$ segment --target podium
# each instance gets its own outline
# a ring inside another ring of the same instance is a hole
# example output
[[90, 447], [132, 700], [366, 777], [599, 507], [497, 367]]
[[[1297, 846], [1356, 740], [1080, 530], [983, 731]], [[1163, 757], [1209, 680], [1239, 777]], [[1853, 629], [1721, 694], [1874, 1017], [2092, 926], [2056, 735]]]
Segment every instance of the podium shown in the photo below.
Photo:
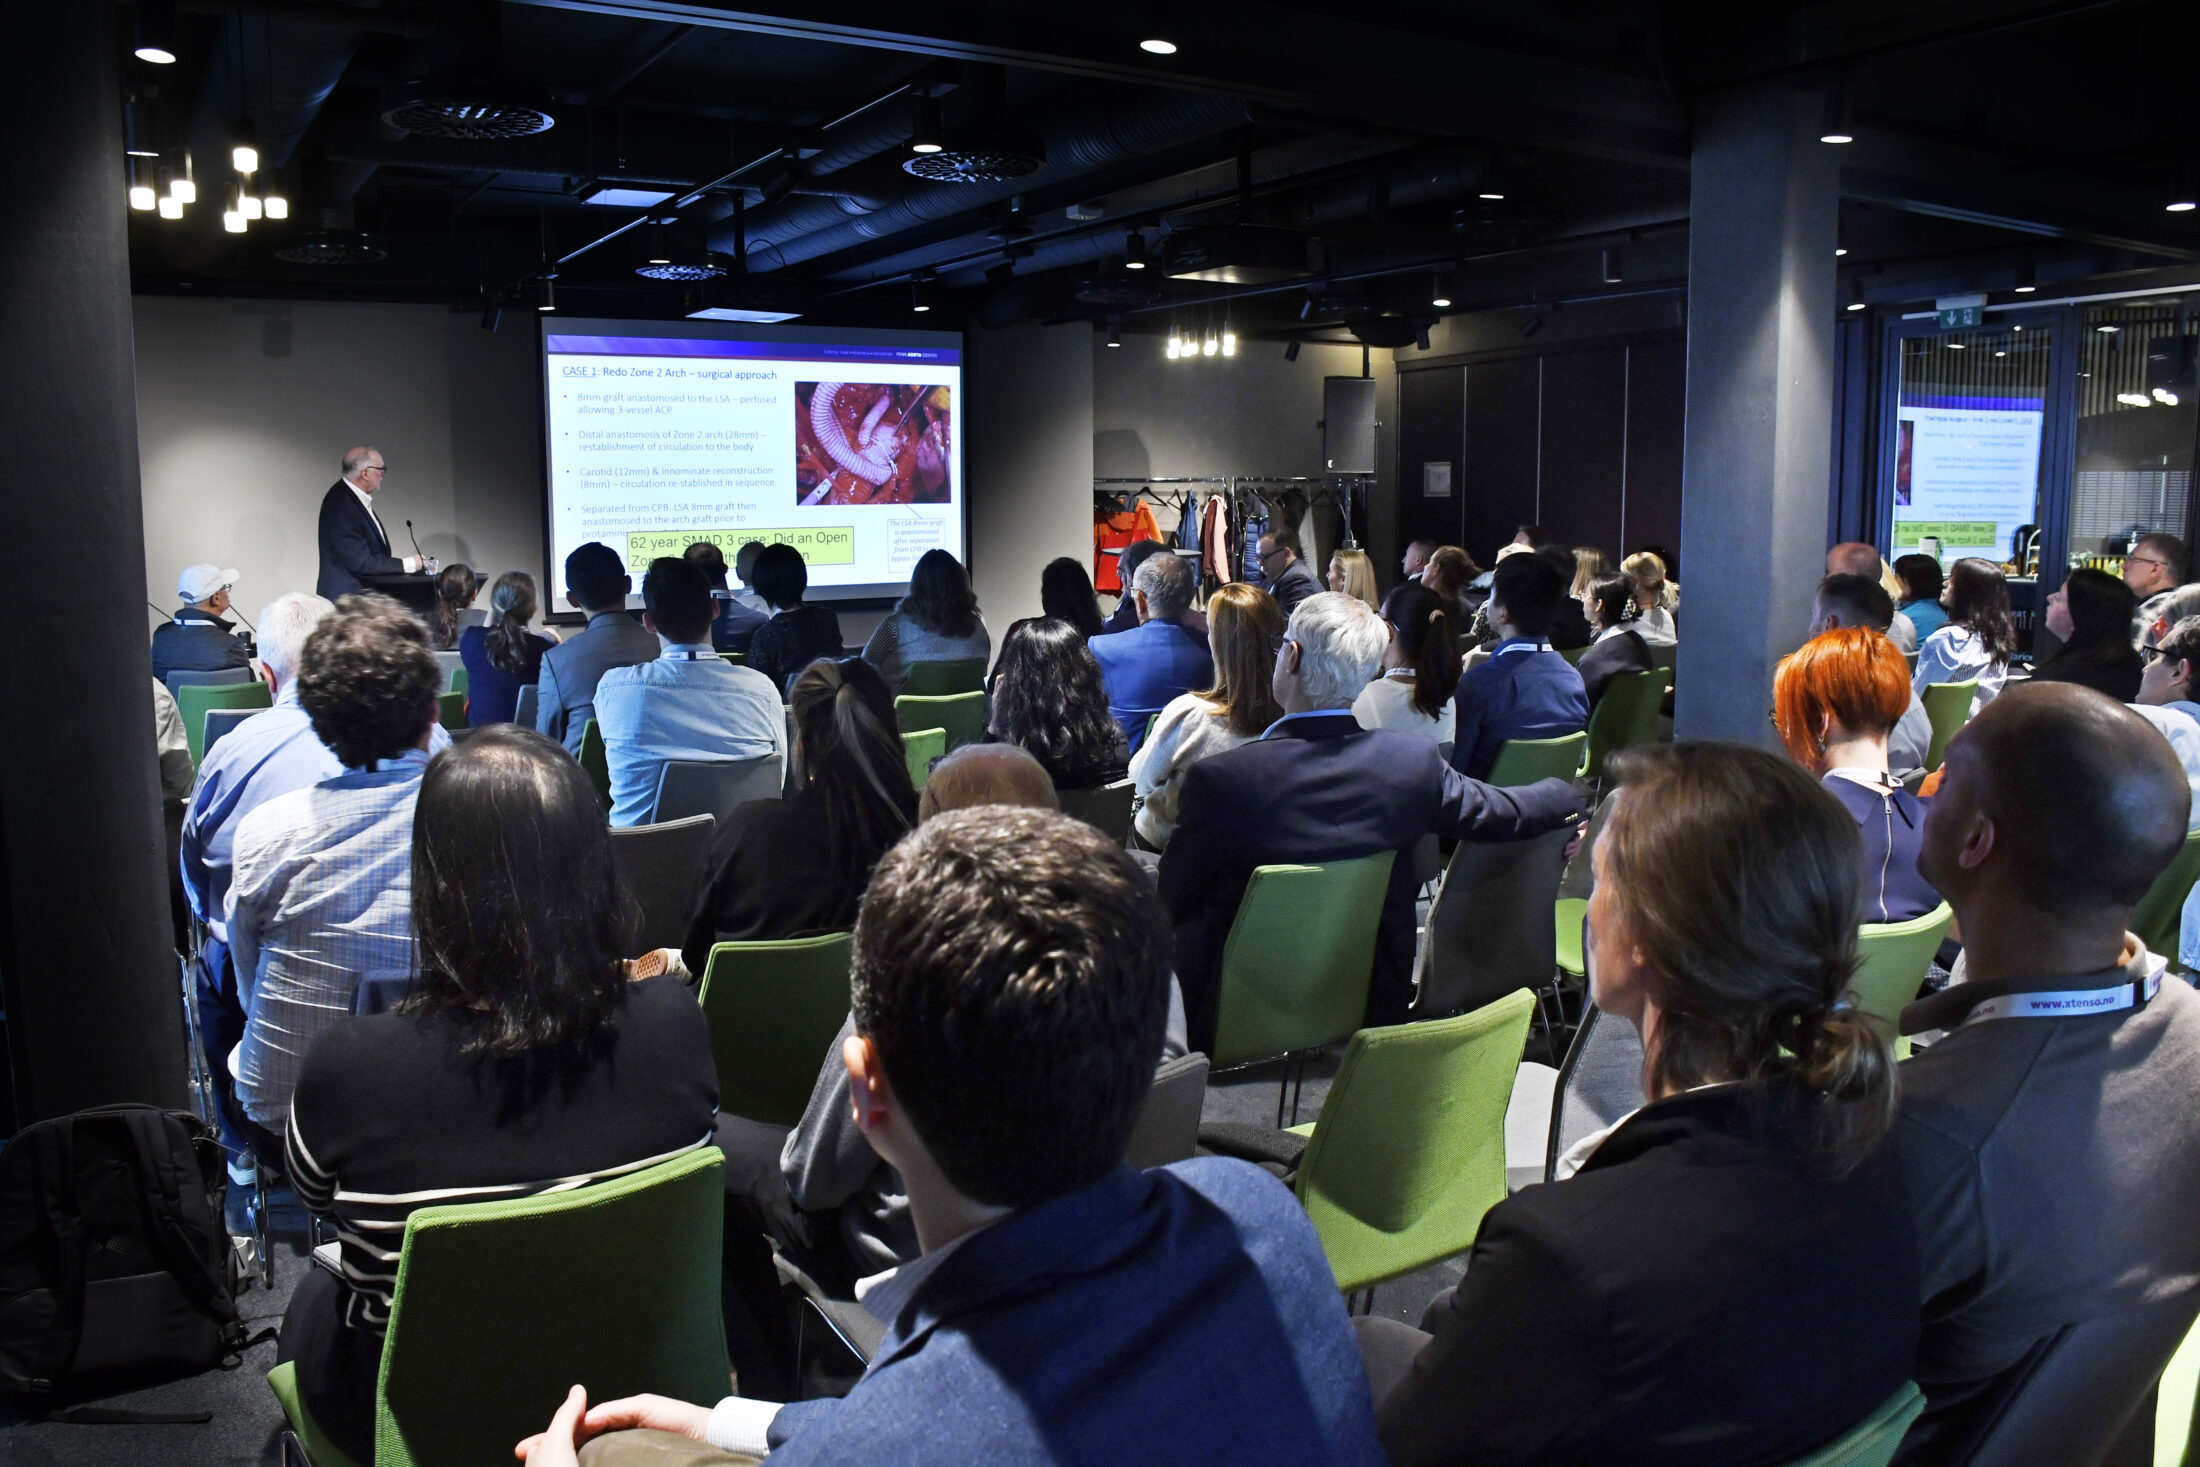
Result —
[[426, 621], [433, 617], [436, 577], [425, 574], [394, 574], [390, 575], [363, 575], [359, 578], [368, 590], [391, 597]]

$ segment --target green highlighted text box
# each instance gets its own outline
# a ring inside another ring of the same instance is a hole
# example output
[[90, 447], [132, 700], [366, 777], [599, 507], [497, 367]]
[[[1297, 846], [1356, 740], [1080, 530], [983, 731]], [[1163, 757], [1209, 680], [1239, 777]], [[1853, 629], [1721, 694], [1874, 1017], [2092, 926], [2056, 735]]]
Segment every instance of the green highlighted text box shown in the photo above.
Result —
[[1897, 519], [1894, 524], [1893, 540], [1898, 546], [1913, 546], [1920, 537], [1937, 537], [1943, 545], [1977, 546], [1998, 544], [1999, 528], [1995, 521], [1962, 522], [1902, 520]]
[[767, 545], [785, 543], [800, 551], [809, 565], [852, 565], [854, 561], [854, 529], [845, 525], [788, 529], [742, 529], [629, 532], [626, 559], [630, 568], [645, 567], [653, 558], [682, 555], [690, 545], [704, 540], [717, 544], [729, 565], [733, 562], [741, 545], [754, 541]]

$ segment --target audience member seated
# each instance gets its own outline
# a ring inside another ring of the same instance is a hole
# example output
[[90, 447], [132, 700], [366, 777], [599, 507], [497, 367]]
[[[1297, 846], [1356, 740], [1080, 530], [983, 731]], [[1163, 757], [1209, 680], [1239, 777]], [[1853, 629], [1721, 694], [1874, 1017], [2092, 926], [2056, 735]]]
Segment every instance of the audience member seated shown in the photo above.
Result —
[[480, 588], [480, 579], [471, 568], [463, 564], [455, 563], [443, 568], [437, 575], [434, 586], [434, 599], [429, 618], [431, 646], [438, 651], [456, 650], [463, 629], [462, 614], [470, 608]]
[[2169, 707], [2200, 721], [2200, 615], [2177, 623], [2153, 648], [2142, 673], [2141, 686], [2137, 701], [2149, 705]]
[[1271, 691], [1272, 649], [1285, 630], [1285, 618], [1269, 593], [1243, 582], [1224, 585], [1209, 602], [1210, 644], [1213, 652], [1214, 682], [1206, 690], [1183, 693], [1166, 704], [1129, 766], [1141, 802], [1134, 823], [1140, 837], [1156, 851], [1165, 848], [1174, 830], [1183, 773], [1199, 761], [1257, 738], [1282, 715]]
[[2126, 706], [2156, 729], [2168, 744], [2184, 769], [2193, 799], [2187, 833], [2200, 831], [2200, 721], [2174, 707], [2135, 702]]
[[734, 575], [742, 584], [742, 589], [732, 592], [734, 600], [767, 619], [772, 614], [770, 606], [754, 588], [753, 575], [756, 558], [765, 548], [763, 542], [752, 540], [744, 543], [737, 551], [734, 566]]
[[791, 797], [756, 800], [737, 806], [717, 828], [709, 871], [682, 953], [688, 973], [699, 980], [714, 942], [773, 940], [847, 931], [876, 859], [914, 824], [916, 802], [894, 718], [893, 701], [877, 671], [858, 657], [815, 661], [796, 679], [791, 702], [802, 785]]
[[168, 674], [177, 671], [221, 671], [247, 667], [251, 660], [246, 643], [234, 634], [234, 624], [222, 618], [231, 605], [230, 590], [238, 579], [238, 572], [206, 564], [190, 565], [179, 577], [178, 594], [182, 604], [172, 619], [154, 630], [151, 643], [151, 670], [153, 678], [165, 682]]
[[2070, 573], [2062, 587], [2049, 595], [2045, 615], [2048, 630], [2063, 641], [2062, 647], [2032, 670], [2036, 680], [2071, 682], [2091, 688], [2119, 702], [2129, 703], [2137, 698], [2144, 666], [2130, 636], [2136, 607], [2131, 591], [2122, 581], [2099, 570], [2081, 568]]
[[1287, 528], [1277, 527], [1259, 537], [1257, 549], [1258, 564], [1268, 590], [1288, 618], [1300, 602], [1322, 590], [1312, 571], [1305, 565], [1297, 535]]
[[839, 656], [843, 648], [837, 614], [829, 608], [805, 603], [807, 565], [799, 551], [787, 544], [772, 544], [758, 554], [750, 581], [773, 609], [771, 620], [753, 635], [747, 665], [769, 679], [776, 690], [788, 689], [795, 676], [816, 659]]
[[304, 1059], [290, 1111], [288, 1173], [309, 1210], [334, 1224], [342, 1272], [307, 1266], [283, 1320], [280, 1357], [296, 1361], [301, 1398], [318, 1425], [357, 1463], [374, 1458], [374, 1393], [407, 1216], [416, 1208], [564, 1190], [710, 1144], [717, 1089], [707, 1023], [688, 988], [671, 980], [629, 982], [619, 957], [627, 922], [596, 792], [572, 759], [540, 734], [507, 726], [486, 729], [438, 760], [419, 783], [417, 816], [408, 844], [418, 876], [407, 939], [417, 935], [422, 967], [415, 989], [395, 1011], [364, 1018], [333, 1017]]
[[[1495, 574], [1493, 570], [1484, 576], [1480, 600], [1473, 608], [1466, 633], [1462, 640], [1462, 650], [1469, 655], [1468, 666], [1478, 665], [1472, 653], [1493, 647], [1500, 638], [1492, 622], [1489, 601], [1490, 589], [1494, 584]], [[1500, 548], [1495, 557], [1498, 564], [1517, 555], [1532, 553], [1531, 547], [1517, 541]], [[1442, 595], [1441, 586], [1425, 580]]]
[[864, 1305], [889, 1326], [867, 1372], [849, 1395], [782, 1406], [730, 1397], [713, 1409], [645, 1397], [560, 1416], [561, 1455], [585, 1434], [645, 1422], [788, 1467], [853, 1460], [885, 1450], [900, 1463], [1041, 1462], [1087, 1457], [1268, 1467], [1275, 1462], [1376, 1464], [1381, 1461], [1347, 1318], [1314, 1230], [1291, 1193], [1256, 1167], [1213, 1157], [1135, 1173], [1120, 1159], [1147, 1095], [1167, 1016], [1167, 946], [1150, 887], [1130, 856], [1089, 827], [1060, 815], [989, 808], [940, 816], [882, 859], [856, 927], [852, 1034], [843, 1051], [854, 1121], [873, 1150], [905, 1178], [922, 1259], [866, 1292]]
[[[1350, 708], [1377, 671], [1390, 637], [1381, 619], [1354, 598], [1322, 592], [1294, 613], [1272, 669], [1273, 693], [1285, 714], [1259, 739], [1194, 764], [1183, 776], [1176, 829], [1160, 862], [1159, 888], [1175, 927], [1176, 972], [1185, 994], [1193, 1049], [1213, 1051], [1221, 951], [1254, 868], [1265, 864], [1340, 861], [1397, 851], [1379, 927], [1367, 1017], [1370, 1026], [1402, 1022], [1411, 998], [1416, 880], [1408, 852], [1425, 834], [1460, 839], [1519, 839], [1555, 830], [1577, 816], [1579, 803], [1570, 781], [1552, 778], [1518, 790], [1490, 788], [1447, 768], [1429, 739], [1390, 730], [1363, 730]], [[1555, 580], [1556, 572], [1538, 558], [1523, 556], [1515, 560]]]
[[1378, 1317], [1357, 1320], [1391, 1464], [1780, 1463], [1800, 1458], [1852, 1429], [1908, 1380], [1916, 1356], [1918, 1256], [1898, 1159], [1883, 1141], [1895, 1100], [1888, 1044], [1841, 996], [1855, 961], [1858, 870], [1854, 822], [1812, 780], [1776, 756], [1730, 744], [1686, 744], [1624, 751], [1613, 762], [1622, 789], [1591, 855], [1597, 874], [1584, 938], [1592, 1002], [1641, 1033], [1647, 1105], [1575, 1147], [1580, 1169], [1566, 1181], [1523, 1188], [1486, 1214], [1461, 1283], [1432, 1302], [1420, 1331]]
[[165, 685], [156, 679], [152, 682], [155, 732], [162, 798], [164, 802], [182, 801], [191, 793], [195, 770], [178, 704]]
[[1562, 651], [1578, 651], [1587, 647], [1594, 638], [1583, 606], [1566, 591], [1575, 573], [1574, 554], [1562, 547], [1553, 545], [1539, 548], [1536, 553], [1547, 561], [1560, 576], [1561, 594], [1553, 607], [1550, 624], [1546, 637], [1553, 648]]
[[2184, 541], [2172, 533], [2157, 532], [2140, 535], [2131, 543], [2122, 567], [2122, 578], [2139, 603], [2134, 610], [2130, 633], [2134, 647], [2142, 646], [2147, 630], [2168, 609], [2168, 602], [2184, 580], [2189, 555]]
[[[2165, 742], [2128, 710], [2085, 688], [2047, 684], [2010, 690], [1955, 735], [1927, 821], [1921, 869], [1956, 910], [1969, 980], [1912, 1004], [1902, 1015], [1903, 1033], [1946, 1032], [1904, 1065], [1895, 1145], [1905, 1164], [1924, 1266], [1919, 1382], [1928, 1402], [1898, 1461], [1967, 1461], [1967, 1444], [2022, 1390], [2047, 1348], [2074, 1325], [2097, 1335], [2126, 1329], [2143, 1311], [2178, 1306], [2189, 1321], [2200, 1277], [2200, 1131], [2190, 1099], [2200, 1091], [2200, 998], [2127, 931], [2131, 910], [2182, 844], [2189, 819], [2187, 779]], [[2138, 1380], [2103, 1387], [2134, 1403], [2159, 1360]]]
[[1613, 677], [1620, 674], [1647, 671], [1656, 665], [1646, 640], [1633, 617], [1637, 602], [1633, 579], [1623, 572], [1601, 577], [1590, 584], [1584, 606], [1595, 637], [1577, 665], [1589, 706], [1593, 710]]
[[1485, 777], [1505, 741], [1546, 739], [1581, 732], [1587, 723], [1588, 703], [1580, 672], [1552, 647], [1548, 638], [1552, 615], [1567, 601], [1564, 576], [1548, 558], [1530, 553], [1505, 557], [1498, 566], [1486, 612], [1500, 640], [1487, 660], [1463, 673], [1457, 692], [1452, 766], [1474, 780]]
[[1403, 580], [1420, 580], [1438, 546], [1436, 541], [1425, 538], [1416, 538], [1408, 542], [1401, 558], [1400, 573]]
[[730, 664], [708, 642], [714, 606], [703, 571], [684, 557], [654, 559], [644, 580], [645, 628], [665, 644], [660, 658], [606, 671], [596, 691], [596, 709], [610, 776], [613, 826], [631, 826], [651, 820], [663, 767], [670, 761], [711, 763], [748, 760], [787, 753], [785, 714], [775, 685], [752, 668]]
[[1919, 647], [1912, 684], [1920, 694], [1933, 684], [1977, 680], [1973, 715], [1993, 700], [2007, 679], [2010, 661], [2018, 647], [2004, 574], [1999, 567], [1980, 558], [1963, 558], [1952, 567], [1941, 598], [1950, 620]]
[[1044, 618], [1019, 622], [1004, 639], [989, 706], [988, 738], [1024, 747], [1047, 769], [1057, 791], [1090, 789], [1115, 782], [1127, 775], [1128, 755], [1125, 733], [1110, 712], [1101, 669], [1087, 641], [1065, 622]]
[[1455, 628], [1471, 628], [1488, 598], [1489, 573], [1484, 572], [1463, 548], [1443, 545], [1433, 551], [1418, 579], [1444, 601], [1453, 614]]
[[1671, 646], [1677, 643], [1676, 596], [1666, 579], [1664, 564], [1654, 552], [1642, 551], [1626, 557], [1621, 568], [1634, 584], [1636, 614], [1633, 620], [1633, 627], [1649, 646]]
[[[1065, 621], [1088, 639], [1102, 634], [1104, 629], [1096, 592], [1084, 565], [1073, 557], [1058, 557], [1043, 569], [1040, 583], [1042, 616]], [[1135, 625], [1135, 610], [1133, 606], [1131, 624]]]
[[1353, 596], [1373, 608], [1379, 607], [1379, 592], [1371, 560], [1363, 549], [1340, 548], [1333, 551], [1326, 578], [1328, 590]]
[[1141, 746], [1149, 720], [1186, 691], [1211, 685], [1216, 674], [1207, 639], [1184, 624], [1197, 590], [1192, 566], [1172, 553], [1149, 557], [1136, 571], [1131, 598], [1137, 607], [1138, 627], [1092, 639], [1088, 646], [1100, 667], [1111, 714], [1121, 727], [1133, 753]]
[[2200, 584], [2186, 584], [2156, 599], [2161, 609], [2147, 626], [2140, 647], [2142, 655], [2150, 652], [2177, 623], [2192, 617], [2200, 616]]
[[737, 596], [729, 587], [728, 570], [721, 548], [713, 541], [697, 541], [687, 547], [682, 555], [704, 573], [714, 604], [710, 638], [713, 648], [722, 653], [746, 654], [756, 631], [769, 619], [768, 613]]
[[1150, 558], [1168, 549], [1158, 540], [1139, 540], [1125, 547], [1119, 555], [1117, 562], [1118, 581], [1122, 589], [1116, 606], [1101, 627], [1101, 634], [1113, 634], [1134, 629], [1141, 623], [1132, 591], [1138, 569]]
[[499, 576], [490, 591], [490, 619], [487, 625], [462, 629], [457, 646], [467, 675], [467, 724], [473, 728], [514, 721], [520, 689], [539, 683], [542, 659], [557, 643], [529, 630], [537, 610], [536, 585], [528, 572], [512, 571]]
[[[1891, 601], [1903, 593], [1903, 584], [1874, 546], [1860, 542], [1842, 542], [1828, 551], [1825, 566], [1826, 575], [1853, 575], [1875, 581], [1887, 592]], [[1895, 611], [1886, 634], [1906, 656], [1919, 652], [1921, 632], [1904, 613]]]
[[1443, 599], [1423, 585], [1409, 581], [1396, 586], [1382, 603], [1381, 616], [1390, 636], [1382, 658], [1382, 673], [1361, 690], [1351, 706], [1356, 719], [1365, 730], [1382, 728], [1420, 735], [1441, 746], [1452, 742], [1455, 716], [1452, 700], [1461, 676], [1461, 658], [1450, 608]]
[[951, 553], [935, 547], [920, 557], [912, 571], [909, 590], [894, 611], [881, 621], [862, 651], [862, 658], [880, 671], [891, 694], [902, 693], [910, 663], [989, 659], [992, 644], [964, 566]]
[[1946, 579], [1940, 562], [1936, 556], [1914, 553], [1896, 558], [1891, 566], [1902, 589], [1896, 609], [1911, 621], [1916, 635], [1921, 642], [1946, 624], [1948, 616], [1939, 601]]
[[570, 553], [565, 561], [566, 598], [589, 615], [584, 629], [542, 655], [536, 730], [562, 741], [571, 754], [579, 755], [585, 724], [596, 717], [595, 696], [600, 679], [609, 669], [651, 661], [661, 654], [659, 640], [624, 611], [633, 582], [617, 553], [599, 542], [587, 542]]
[[1605, 555], [1599, 547], [1577, 546], [1571, 551], [1573, 566], [1569, 595], [1587, 609], [1587, 597], [1593, 584], [1610, 573]]
[[1939, 907], [1941, 897], [1919, 873], [1917, 863], [1925, 814], [1925, 806], [1889, 773], [1888, 738], [1913, 698], [1905, 660], [1889, 639], [1874, 629], [1850, 627], [1821, 632], [1778, 666], [1774, 684], [1774, 721], [1783, 743], [1799, 765], [1812, 772], [1857, 821], [1864, 852], [1863, 922], [1880, 924], [1909, 921]]
[[343, 597], [305, 640], [296, 697], [316, 736], [343, 767], [339, 775], [263, 801], [236, 825], [225, 923], [246, 1024], [234, 1063], [238, 1096], [256, 1153], [278, 1165], [299, 1065], [316, 1036], [353, 1009], [362, 984], [383, 992], [403, 989], [416, 969], [409, 903], [414, 804], [430, 754], [444, 675], [429, 647], [426, 624], [390, 598], [359, 592]]
[[[1866, 577], [1835, 573], [1820, 583], [1814, 599], [1810, 635], [1815, 637], [1828, 630], [1860, 627], [1886, 635], [1892, 613], [1892, 599], [1878, 582]], [[1929, 755], [1933, 729], [1914, 682], [1906, 708], [1889, 737], [1889, 768], [1900, 778], [1923, 769]]]

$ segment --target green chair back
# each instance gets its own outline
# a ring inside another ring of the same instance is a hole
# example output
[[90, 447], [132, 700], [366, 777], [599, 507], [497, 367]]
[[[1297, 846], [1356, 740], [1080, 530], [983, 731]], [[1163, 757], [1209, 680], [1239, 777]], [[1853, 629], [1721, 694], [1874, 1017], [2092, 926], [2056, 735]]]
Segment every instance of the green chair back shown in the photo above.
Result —
[[470, 680], [469, 675], [465, 668], [461, 666], [453, 671], [450, 676], [448, 691], [466, 694], [470, 692]]
[[1585, 777], [1601, 779], [1606, 758], [1619, 750], [1658, 742], [1658, 716], [1671, 678], [1667, 669], [1654, 667], [1645, 671], [1617, 674], [1610, 679], [1592, 713], [1586, 730], [1587, 749]]
[[2157, 878], [2131, 914], [2129, 926], [2151, 952], [2174, 960], [2178, 954], [2182, 909], [2200, 871], [2200, 833], [2188, 833], [2177, 855]]
[[948, 696], [982, 691], [987, 659], [981, 658], [913, 662], [908, 665], [901, 693], [905, 696]]
[[266, 1379], [292, 1432], [303, 1449], [308, 1467], [362, 1467], [327, 1438], [303, 1405], [297, 1385], [295, 1361], [283, 1361], [269, 1371]]
[[578, 763], [597, 789], [608, 812], [611, 804], [610, 782], [606, 749], [599, 726], [594, 719], [588, 719], [583, 725]]
[[715, 944], [711, 952], [698, 994], [709, 1024], [719, 1080], [721, 1112], [791, 1128], [800, 1121], [824, 1060], [850, 1009], [851, 936], [840, 933], [803, 939]]
[[908, 773], [913, 788], [921, 792], [927, 780], [931, 763], [945, 754], [947, 736], [944, 729], [931, 728], [903, 732], [902, 736]]
[[1864, 1013], [1883, 1022], [1886, 1035], [1894, 1041], [1899, 1058], [1908, 1056], [1909, 1042], [1898, 1037], [1900, 1010], [1915, 998], [1952, 920], [1952, 909], [1944, 902], [1922, 917], [1899, 923], [1862, 925], [1859, 930], [1859, 967], [1848, 984], [1857, 1006]]
[[1497, 786], [1523, 786], [1551, 777], [1573, 779], [1581, 774], [1588, 743], [1588, 733], [1583, 732], [1542, 740], [1507, 740], [1500, 748], [1485, 779], [1486, 783]]
[[216, 684], [186, 684], [175, 689], [174, 693], [193, 763], [202, 762], [204, 755], [205, 714], [212, 709], [264, 709], [272, 707], [272, 697], [266, 684], [255, 679], [249, 682]]
[[1219, 1070], [1346, 1040], [1358, 1029], [1365, 1010], [1378, 924], [1396, 852], [1385, 852], [1364, 858], [1313, 865], [1261, 866], [1254, 870], [1230, 930], [1221, 959], [1214, 1065]]
[[1925, 766], [1928, 771], [1941, 767], [1948, 743], [1969, 719], [1978, 681], [1973, 679], [1964, 682], [1931, 684], [1923, 692], [1920, 700], [1927, 714], [1932, 730]]
[[1554, 912], [1557, 966], [1568, 975], [1577, 979], [1585, 978], [1583, 931], [1588, 903], [1586, 898], [1561, 897], [1555, 903]]
[[1352, 1292], [1429, 1266], [1471, 1248], [1485, 1212], [1506, 1196], [1505, 1116], [1536, 1001], [1524, 988], [1465, 1015], [1354, 1033], [1299, 1165], [1296, 1184], [1342, 1292]]
[[1926, 1401], [1916, 1385], [1908, 1382], [1849, 1433], [1806, 1457], [1790, 1462], [1786, 1467], [1888, 1467], [1908, 1428], [1920, 1413]]
[[947, 752], [982, 739], [985, 734], [985, 695], [979, 691], [935, 696], [900, 696], [895, 699], [897, 721], [903, 729], [939, 728], [945, 731]]
[[2200, 1323], [2196, 1323], [2165, 1367], [2157, 1387], [2153, 1462], [2156, 1467], [2184, 1467], [2194, 1432], [2196, 1397], [2200, 1397]]
[[466, 707], [468, 694], [463, 690], [445, 691], [438, 695], [439, 709], [439, 720], [447, 731], [457, 731], [468, 727]]

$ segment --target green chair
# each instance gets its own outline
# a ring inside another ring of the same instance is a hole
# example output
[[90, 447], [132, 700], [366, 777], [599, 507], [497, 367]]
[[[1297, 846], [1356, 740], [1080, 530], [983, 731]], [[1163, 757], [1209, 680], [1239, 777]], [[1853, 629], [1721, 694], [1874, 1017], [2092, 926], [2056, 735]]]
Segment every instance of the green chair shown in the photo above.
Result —
[[467, 693], [461, 690], [445, 691], [438, 695], [440, 721], [446, 730], [455, 731], [467, 728]]
[[1588, 743], [1588, 733], [1583, 732], [1542, 740], [1507, 740], [1500, 748], [1485, 778], [1486, 783], [1496, 786], [1522, 786], [1553, 777], [1572, 779], [1580, 776]]
[[1666, 669], [1654, 667], [1640, 672], [1616, 674], [1610, 679], [1591, 714], [1586, 731], [1587, 749], [1584, 777], [1601, 778], [1607, 756], [1619, 750], [1658, 742], [1658, 715], [1671, 677]]
[[1585, 979], [1585, 964], [1583, 952], [1583, 931], [1588, 901], [1584, 898], [1559, 897], [1555, 905], [1554, 916], [1557, 945], [1557, 966], [1564, 972], [1577, 979]]
[[1578, 666], [1588, 649], [1588, 644], [1578, 648], [1566, 649], [1560, 649], [1560, 655], [1571, 665]]
[[606, 748], [597, 722], [593, 719], [584, 721], [578, 760], [581, 768], [598, 790], [607, 811], [611, 804], [610, 783]]
[[913, 788], [921, 792], [927, 780], [931, 763], [946, 753], [946, 732], [938, 727], [913, 731], [905, 731], [902, 735], [908, 772]]
[[2200, 832], [2188, 833], [2179, 852], [2157, 878], [2133, 911], [2128, 926], [2152, 952], [2174, 960], [2178, 954], [2182, 909], [2200, 871]]
[[986, 701], [982, 691], [936, 696], [899, 696], [894, 699], [897, 719], [902, 728], [938, 728], [945, 731], [947, 752], [982, 739], [985, 735]]
[[2200, 1323], [2196, 1323], [2168, 1362], [2157, 1384], [2153, 1463], [2158, 1467], [2182, 1467], [2188, 1458], [2196, 1412], [2196, 1397], [2200, 1397]]
[[913, 662], [908, 664], [901, 693], [905, 696], [935, 697], [982, 692], [987, 659], [980, 658]]
[[708, 1019], [719, 1082], [721, 1112], [791, 1128], [800, 1121], [827, 1054], [850, 1010], [851, 937], [847, 932], [803, 939], [715, 944], [700, 984], [699, 999]]
[[1922, 917], [1899, 923], [1862, 925], [1859, 929], [1859, 966], [1848, 985], [1858, 1009], [1886, 1024], [1885, 1034], [1895, 1042], [1898, 1057], [1908, 1057], [1909, 1041], [1898, 1036], [1900, 1012], [1916, 996], [1952, 920], [1952, 909], [1944, 902]]
[[1948, 743], [1969, 719], [1977, 687], [1977, 679], [1954, 683], [1936, 683], [1928, 686], [1921, 695], [1921, 701], [1933, 729], [1924, 767], [1930, 772], [1941, 767]]
[[451, 672], [448, 691], [463, 694], [470, 694], [470, 679], [466, 669], [462, 666]]
[[1529, 991], [1519, 990], [1458, 1017], [1356, 1032], [1317, 1120], [1301, 1130], [1312, 1134], [1296, 1173], [1296, 1185], [1342, 1292], [1355, 1292], [1468, 1251], [1486, 1212], [1506, 1195], [1505, 1116], [1536, 1001]]
[[215, 684], [186, 684], [175, 689], [174, 693], [192, 759], [195, 765], [204, 759], [205, 714], [212, 709], [266, 709], [272, 706], [272, 697], [266, 683], [255, 680], [250, 682]]
[[[722, 1157], [707, 1146], [641, 1172], [566, 1191], [509, 1200], [418, 1209], [408, 1220], [377, 1390], [375, 1467], [458, 1467], [510, 1460], [513, 1443], [543, 1428], [574, 1382], [587, 1384], [592, 1402], [647, 1392], [703, 1403], [721, 1398], [730, 1385], [720, 1303], [723, 1198]], [[314, 1467], [357, 1467], [330, 1446], [298, 1398], [293, 1363], [271, 1370], [268, 1381]], [[586, 1280], [586, 1287], [554, 1287], [556, 1280]]]
[[1786, 1467], [1887, 1467], [1910, 1425], [1922, 1411], [1925, 1399], [1915, 1384], [1906, 1382], [1897, 1392], [1848, 1433], [1803, 1458], [1794, 1460]]

